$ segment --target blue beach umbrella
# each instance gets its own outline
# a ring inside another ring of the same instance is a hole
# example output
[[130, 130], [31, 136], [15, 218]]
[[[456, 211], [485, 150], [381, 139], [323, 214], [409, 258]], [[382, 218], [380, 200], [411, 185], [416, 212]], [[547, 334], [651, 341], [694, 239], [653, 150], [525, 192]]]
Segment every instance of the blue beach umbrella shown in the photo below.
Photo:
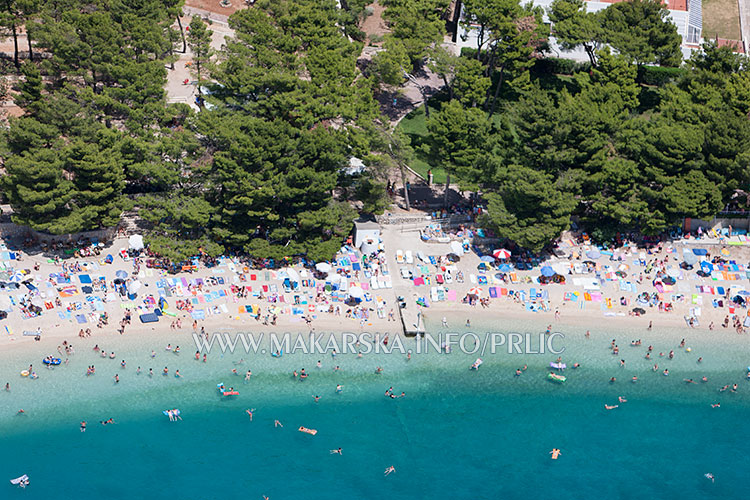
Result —
[[593, 259], [598, 259], [601, 255], [600, 251], [597, 249], [592, 249], [588, 251], [587, 250], [586, 254], [588, 258]]
[[496, 261], [494, 260], [496, 259], [492, 256], [487, 255], [483, 256], [479, 259], [483, 262], [488, 262], [488, 263]]
[[540, 271], [542, 275], [542, 276], [549, 277], [554, 276], [555, 272], [553, 268], [549, 266], [543, 266]]
[[502, 272], [509, 272], [513, 269], [512, 268], [509, 264], [501, 264], [498, 268], [499, 271]]
[[116, 273], [116, 277], [123, 279], [125, 279], [128, 277], [128, 273], [126, 271], [122, 270], [118, 270]]

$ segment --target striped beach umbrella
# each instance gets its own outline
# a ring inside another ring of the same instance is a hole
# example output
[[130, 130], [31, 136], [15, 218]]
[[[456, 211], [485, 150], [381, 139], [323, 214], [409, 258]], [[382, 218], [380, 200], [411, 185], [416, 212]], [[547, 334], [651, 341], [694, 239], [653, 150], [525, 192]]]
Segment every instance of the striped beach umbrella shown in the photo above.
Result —
[[510, 250], [504, 249], [498, 249], [493, 251], [493, 256], [497, 259], [506, 259], [510, 258], [511, 254]]
[[469, 294], [478, 296], [481, 295], [481, 288], [477, 287], [473, 287], [469, 290]]

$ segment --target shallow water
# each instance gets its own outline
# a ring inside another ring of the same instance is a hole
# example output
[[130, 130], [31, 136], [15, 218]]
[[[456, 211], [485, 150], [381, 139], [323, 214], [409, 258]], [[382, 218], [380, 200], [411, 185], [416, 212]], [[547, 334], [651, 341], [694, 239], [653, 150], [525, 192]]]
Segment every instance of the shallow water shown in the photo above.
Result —
[[[6, 483], [0, 487], [1, 498], [157, 498], [318, 498], [501, 498], [597, 497], [610, 498], [737, 497], [748, 492], [744, 472], [750, 385], [744, 378], [750, 350], [714, 340], [708, 333], [687, 332], [691, 354], [677, 348], [674, 332], [619, 332], [621, 356], [613, 356], [608, 348], [613, 333], [593, 330], [587, 341], [580, 332], [566, 332], [564, 362], [580, 362], [582, 368], [565, 370], [569, 380], [560, 386], [544, 379], [554, 355], [486, 354], [478, 372], [467, 369], [477, 354], [415, 354], [409, 362], [402, 354], [320, 356], [289, 354], [278, 360], [267, 355], [209, 355], [208, 363], [194, 362], [186, 334], [170, 337], [184, 349], [180, 356], [163, 351], [164, 338], [138, 340], [113, 338], [99, 344], [117, 352], [117, 360], [101, 359], [81, 344], [69, 364], [52, 370], [38, 369], [39, 380], [22, 379], [17, 373], [31, 362], [39, 366], [48, 346], [33, 346], [34, 354], [0, 353], [0, 381], [10, 380], [12, 392], [0, 394], [0, 473], [7, 479], [28, 473], [33, 484], [24, 492]], [[657, 352], [675, 349], [676, 359], [644, 360], [645, 346], [651, 342]], [[215, 391], [218, 381], [239, 389], [239, 397], [222, 400]], [[495, 330], [539, 333], [536, 325], [506, 323]], [[137, 365], [157, 371], [168, 365], [171, 376], [135, 374]], [[184, 421], [171, 423], [160, 410], [180, 407]], [[292, 379], [290, 371], [304, 367], [312, 375], [303, 382]], [[242, 375], [249, 367], [254, 373], [248, 384], [230, 372], [235, 366]], [[615, 404], [619, 394], [629, 400], [614, 411], [604, 411], [604, 403]], [[654, 362], [671, 370], [669, 378], [649, 370]], [[716, 391], [718, 386], [738, 382], [738, 393]], [[389, 386], [407, 397], [392, 400], [383, 396]], [[705, 376], [709, 383], [685, 384], [681, 379]], [[296, 431], [300, 425], [319, 430], [315, 437]], [[559, 461], [548, 459], [551, 448], [563, 450]], [[627, 345], [638, 334], [645, 344], [639, 348]], [[85, 377], [86, 366], [94, 363], [97, 375]], [[384, 479], [383, 470], [392, 464], [397, 472]], [[521, 377], [514, 377], [515, 367], [529, 365]], [[78, 423], [85, 419], [89, 424], [86, 434], [80, 433]], [[717, 475], [714, 485], [702, 475], [709, 471]], [[104, 426], [96, 422], [112, 417], [117, 424]], [[341, 447], [344, 456], [331, 455], [328, 450]], [[253, 422], [244, 411], [255, 407]], [[184, 378], [173, 378], [173, 369], [179, 369]], [[342, 394], [335, 394], [336, 383], [344, 385]], [[382, 375], [374, 374], [375, 366], [384, 366]], [[627, 381], [635, 374], [640, 378], [636, 385]], [[273, 428], [275, 418], [285, 427]]]

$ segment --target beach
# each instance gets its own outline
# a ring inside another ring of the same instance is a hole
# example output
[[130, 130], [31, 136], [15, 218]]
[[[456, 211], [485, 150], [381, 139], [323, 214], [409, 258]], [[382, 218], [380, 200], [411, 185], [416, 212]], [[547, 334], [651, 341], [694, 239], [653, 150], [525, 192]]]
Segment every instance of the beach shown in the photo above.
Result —
[[[298, 498], [329, 498], [332, 490], [344, 497], [439, 498], [547, 498], [553, 495], [584, 497], [684, 496], [733, 497], [743, 493], [744, 442], [749, 432], [739, 425], [750, 405], [746, 374], [750, 359], [746, 335], [718, 324], [727, 310], [707, 311], [700, 328], [688, 328], [679, 305], [672, 314], [649, 311], [643, 316], [630, 316], [623, 309], [579, 308], [563, 298], [575, 285], [550, 285], [547, 310], [532, 312], [511, 298], [492, 299], [487, 307], [439, 300], [421, 308], [421, 338], [403, 336], [401, 323], [373, 313], [365, 321], [316, 310], [310, 326], [298, 315], [280, 313], [275, 327], [246, 313], [210, 314], [193, 327], [191, 314], [183, 310], [156, 323], [139, 323], [138, 314], [153, 310], [143, 295], [158, 294], [155, 282], [169, 277], [142, 270], [144, 287], [137, 300], [106, 303], [114, 321], [101, 329], [90, 323], [91, 337], [78, 338], [79, 324], [44, 312], [41, 318], [19, 319], [13, 310], [7, 319], [14, 334], [2, 336], [0, 381], [11, 389], [0, 392], [5, 450], [0, 465], [8, 480], [27, 473], [32, 481], [27, 490], [11, 489], [6, 498], [81, 497], [183, 496], [190, 498]], [[269, 340], [271, 336], [308, 339], [312, 330], [322, 341], [332, 336], [340, 346], [346, 335], [368, 336], [383, 352], [352, 352], [293, 348], [274, 358]], [[202, 338], [201, 327], [208, 334], [250, 334], [263, 340], [256, 351], [204, 349], [195, 360], [195, 337]], [[394, 287], [371, 292], [385, 301], [385, 312], [396, 306], [396, 295], [412, 298], [426, 290], [398, 277], [392, 242], [385, 231], [387, 267]], [[509, 339], [512, 333], [524, 337], [520, 350], [509, 350], [507, 342], [489, 350], [484, 340], [489, 334]], [[134, 319], [122, 335], [116, 331], [124, 303], [134, 304]], [[457, 291], [467, 293], [475, 257], [467, 254], [461, 264], [467, 278]], [[233, 276], [226, 261], [223, 273], [201, 268], [188, 279]], [[218, 300], [237, 311], [247, 303], [269, 304], [251, 295], [244, 300]], [[16, 332], [38, 327], [43, 331], [39, 342]], [[50, 355], [63, 357], [59, 366], [45, 367], [41, 359]], [[162, 411], [178, 408], [182, 419], [172, 423]], [[216, 389], [220, 382], [240, 394], [224, 397]], [[538, 348], [553, 334], [555, 352]], [[548, 380], [550, 370], [567, 378], [563, 384]], [[71, 353], [57, 353], [64, 340], [75, 347]], [[562, 372], [549, 367], [559, 356], [566, 367]], [[20, 376], [32, 363], [38, 378]], [[125, 265], [95, 270], [109, 276]], [[216, 292], [218, 286], [206, 286], [194, 295]], [[561, 449], [560, 459], [550, 460], [551, 449]], [[434, 337], [433, 348], [426, 347], [424, 334]], [[182, 329], [170, 327], [175, 318], [182, 318]], [[315, 436], [297, 431], [301, 427], [317, 430]], [[484, 361], [476, 371], [469, 368], [479, 357]], [[708, 314], [718, 326], [707, 329]], [[167, 297], [170, 309], [179, 297]], [[447, 339], [451, 353], [439, 347]], [[387, 334], [391, 352], [382, 344]]]

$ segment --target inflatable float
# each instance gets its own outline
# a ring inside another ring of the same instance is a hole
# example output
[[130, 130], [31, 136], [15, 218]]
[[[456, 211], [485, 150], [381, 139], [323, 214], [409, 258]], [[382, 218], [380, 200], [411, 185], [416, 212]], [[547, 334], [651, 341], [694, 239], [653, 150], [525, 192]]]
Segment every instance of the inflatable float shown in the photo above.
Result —
[[176, 417], [180, 416], [180, 410], [178, 409], [173, 409], [173, 410], [163, 410], [163, 412], [162, 413], [166, 416], [170, 416], [169, 413], [171, 411], [172, 415], [172, 417]]
[[549, 363], [550, 367], [553, 368], [560, 370], [566, 369], [566, 367], [567, 367], [565, 363], [551, 362]]
[[472, 370], [476, 370], [483, 364], [483, 360], [481, 358], [477, 358], [477, 360], [471, 365], [470, 369]]
[[300, 426], [298, 430], [298, 431], [312, 435], [316, 435], [317, 434], [317, 430], [314, 429], [310, 429], [303, 426]]
[[233, 391], [223, 391], [222, 394], [224, 396], [235, 396], [239, 395], [239, 392], [235, 390]]
[[30, 373], [28, 370], [24, 370], [20, 372], [20, 375], [23, 377], [28, 377]]
[[554, 449], [550, 451], [551, 459], [556, 460], [557, 460], [561, 453], [562, 452], [558, 449]]
[[61, 359], [59, 358], [51, 358], [50, 357], [43, 359], [43, 363], [47, 365], [60, 365], [61, 363]]
[[553, 373], [549, 373], [547, 377], [550, 380], [555, 382], [562, 383], [566, 381], [566, 377], [561, 375], [558, 375]]
[[282, 357], [283, 355], [283, 350], [279, 351], [271, 353], [271, 356], [274, 357]]

